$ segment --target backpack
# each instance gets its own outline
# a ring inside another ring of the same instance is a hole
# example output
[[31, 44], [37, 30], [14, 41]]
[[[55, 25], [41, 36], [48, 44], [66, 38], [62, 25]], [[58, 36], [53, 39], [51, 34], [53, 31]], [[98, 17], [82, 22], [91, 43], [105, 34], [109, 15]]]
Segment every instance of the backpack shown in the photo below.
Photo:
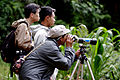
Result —
[[14, 63], [16, 58], [18, 57], [16, 52], [17, 48], [15, 45], [15, 32], [17, 28], [18, 25], [22, 24], [20, 23], [25, 23], [28, 27], [28, 23], [24, 21], [20, 21], [22, 22], [19, 22], [17, 26], [16, 27], [16, 28], [13, 28], [9, 34], [8, 34], [3, 42], [1, 49], [1, 57], [4, 62], [9, 63]]

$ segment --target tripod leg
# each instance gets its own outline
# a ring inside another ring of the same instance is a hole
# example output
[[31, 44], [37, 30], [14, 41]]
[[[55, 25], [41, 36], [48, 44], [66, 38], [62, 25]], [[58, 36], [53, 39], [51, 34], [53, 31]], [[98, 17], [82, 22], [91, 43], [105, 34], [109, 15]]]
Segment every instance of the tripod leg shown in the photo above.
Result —
[[[80, 64], [79, 67], [77, 74], [77, 79], [75, 80], [79, 80], [79, 79], [80, 71], [81, 73], [81, 80], [83, 80], [83, 64]], [[81, 71], [80, 70], [81, 68]]]
[[81, 80], [83, 80], [83, 64], [80, 65], [82, 65], [81, 68], [82, 69], [81, 72]]
[[77, 68], [79, 61], [80, 63], [79, 59], [78, 59], [75, 66], [73, 71], [71, 75], [69, 80], [72, 80], [72, 78]]
[[80, 64], [79, 67], [77, 74], [77, 76], [76, 80], [79, 80], [79, 76], [81, 71], [80, 70], [82, 66], [82, 64]]
[[86, 58], [86, 62], [88, 67], [91, 74], [92, 80], [95, 80], [92, 70], [89, 63], [87, 59]]

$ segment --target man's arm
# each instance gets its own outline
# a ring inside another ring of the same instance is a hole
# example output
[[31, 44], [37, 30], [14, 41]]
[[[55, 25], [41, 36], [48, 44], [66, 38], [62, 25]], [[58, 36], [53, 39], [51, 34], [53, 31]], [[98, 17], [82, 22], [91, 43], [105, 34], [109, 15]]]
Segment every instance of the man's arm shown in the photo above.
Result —
[[68, 70], [71, 66], [74, 61], [75, 57], [75, 54], [73, 50], [71, 49], [73, 48], [68, 47], [65, 49], [65, 53], [66, 55], [65, 56], [61, 53], [59, 49], [56, 45], [57, 44], [48, 42], [48, 44], [43, 44], [45, 45], [45, 49], [43, 50], [44, 49], [39, 50], [44, 53], [39, 53], [40, 57], [39, 55], [40, 59], [44, 59], [42, 60], [56, 68], [60, 69], [61, 70]]

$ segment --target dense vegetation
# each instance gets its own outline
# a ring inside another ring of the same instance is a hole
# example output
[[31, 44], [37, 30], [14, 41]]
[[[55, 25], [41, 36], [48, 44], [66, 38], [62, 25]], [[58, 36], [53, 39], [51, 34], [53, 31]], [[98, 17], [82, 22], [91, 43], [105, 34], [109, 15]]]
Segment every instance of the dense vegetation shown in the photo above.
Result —
[[[10, 26], [13, 21], [22, 18], [24, 18], [24, 13], [23, 15], [24, 7], [25, 5], [31, 2], [34, 2], [40, 4], [41, 6], [45, 6], [47, 5], [52, 7], [56, 9], [56, 24], [64, 24], [67, 28], [71, 29], [71, 34], [76, 35], [79, 37], [86, 38], [96, 38], [97, 40], [97, 44], [95, 45], [85, 45], [90, 47], [85, 49], [89, 50], [84, 54], [87, 56], [94, 74], [95, 79], [97, 80], [101, 79], [102, 80], [110, 79], [111, 80], [118, 80], [120, 77], [120, 65], [119, 60], [120, 62], [119, 56], [120, 58], [119, 49], [119, 41], [120, 33], [118, 29], [114, 28], [109, 29], [108, 27], [104, 27], [103, 24], [104, 23], [106, 22], [107, 24], [113, 22], [111, 21], [111, 17], [107, 12], [107, 10], [104, 10], [104, 5], [100, 4], [99, 1], [100, 0], [8, 0], [1, 0], [0, 3], [0, 33], [1, 31], [0, 38], [0, 45], [1, 45], [4, 38], [9, 32], [10, 30]], [[14, 75], [13, 79], [9, 77], [9, 64], [4, 63], [0, 57], [0, 80], [16, 80], [16, 76]], [[59, 73], [57, 77], [57, 80], [62, 80], [60, 79], [67, 80], [68, 80], [74, 68], [75, 64], [74, 62], [74, 64], [69, 71], [59, 71]], [[86, 63], [84, 65], [84, 80], [92, 80], [88, 69]], [[79, 47], [79, 43], [73, 43], [75, 44], [73, 46], [76, 51]], [[65, 49], [63, 48], [65, 47], [61, 46], [62, 51]], [[72, 78], [75, 79], [76, 77], [76, 73], [75, 76]], [[34, 24], [38, 24], [39, 22], [38, 23], [34, 23]]]

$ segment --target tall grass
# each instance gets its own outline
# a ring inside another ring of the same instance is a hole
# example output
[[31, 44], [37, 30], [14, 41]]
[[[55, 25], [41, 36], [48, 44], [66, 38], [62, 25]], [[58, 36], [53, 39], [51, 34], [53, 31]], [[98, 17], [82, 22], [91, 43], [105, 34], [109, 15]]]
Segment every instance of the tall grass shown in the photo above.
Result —
[[[120, 62], [119, 56], [120, 58], [119, 50], [116, 50], [116, 48], [119, 49], [119, 39], [116, 38], [120, 37], [119, 31], [115, 29], [112, 29], [108, 30], [104, 27], [99, 27], [94, 30], [90, 33], [88, 31], [86, 26], [81, 24], [82, 25], [76, 26], [78, 27], [73, 27], [71, 31], [71, 34], [76, 35], [83, 38], [97, 38], [97, 43], [94, 47], [94, 45], [89, 45], [90, 48], [86, 50], [88, 50], [88, 52], [84, 55], [86, 55], [90, 63], [94, 76], [96, 80], [104, 80], [108, 79], [112, 80], [116, 80], [120, 78], [120, 70], [119, 66], [120, 66], [119, 60]], [[59, 71], [58, 78], [59, 79], [68, 80], [69, 78], [70, 77], [75, 65], [75, 63], [74, 63], [69, 71]], [[92, 78], [91, 78], [89, 70], [86, 63], [84, 65], [84, 80], [92, 80]], [[75, 50], [79, 49], [79, 43], [75, 43], [73, 47]], [[75, 79], [77, 74], [75, 74], [73, 78], [73, 80]], [[118, 34], [113, 34], [113, 32], [116, 33]]]

